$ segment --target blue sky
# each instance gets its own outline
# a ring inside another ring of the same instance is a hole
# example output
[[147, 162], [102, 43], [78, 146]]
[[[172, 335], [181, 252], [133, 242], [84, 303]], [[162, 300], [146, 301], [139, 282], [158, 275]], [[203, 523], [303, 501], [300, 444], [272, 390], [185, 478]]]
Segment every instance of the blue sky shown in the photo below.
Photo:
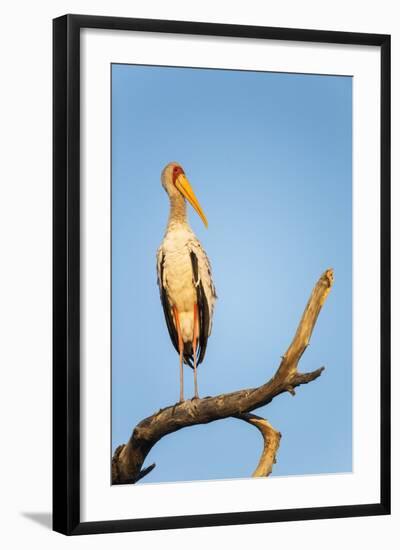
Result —
[[[198, 373], [200, 397], [260, 385], [272, 376], [291, 340], [314, 283], [327, 267], [335, 268], [335, 285], [319, 317], [310, 345], [299, 364], [302, 371], [310, 371], [324, 365], [327, 369], [317, 381], [299, 388], [295, 397], [284, 394], [256, 412], [269, 420], [283, 435], [273, 476], [345, 472], [352, 470], [352, 81], [350, 77], [120, 65], [112, 65], [112, 448], [127, 441], [134, 426], [143, 418], [179, 399], [179, 361], [166, 329], [156, 281], [156, 250], [162, 240], [168, 215], [168, 200], [159, 180], [163, 165], [174, 160], [182, 164], [209, 221], [208, 231], [194, 211], [189, 207], [190, 224], [210, 257], [218, 296], [212, 332], [205, 359]], [[156, 462], [157, 468], [140, 483], [249, 477], [257, 463], [263, 443], [257, 430], [239, 420], [230, 419], [185, 429], [162, 439], [152, 450], [145, 464]], [[193, 397], [193, 370], [185, 367], [185, 398]]]

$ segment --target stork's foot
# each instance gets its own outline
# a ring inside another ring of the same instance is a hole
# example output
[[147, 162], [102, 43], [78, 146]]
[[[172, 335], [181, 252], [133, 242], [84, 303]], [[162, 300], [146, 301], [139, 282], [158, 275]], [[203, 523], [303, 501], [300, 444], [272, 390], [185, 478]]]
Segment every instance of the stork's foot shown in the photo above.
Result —
[[185, 401], [181, 400], [183, 401], [178, 401], [173, 405], [172, 410], [172, 415], [174, 415], [177, 408], [182, 405]]

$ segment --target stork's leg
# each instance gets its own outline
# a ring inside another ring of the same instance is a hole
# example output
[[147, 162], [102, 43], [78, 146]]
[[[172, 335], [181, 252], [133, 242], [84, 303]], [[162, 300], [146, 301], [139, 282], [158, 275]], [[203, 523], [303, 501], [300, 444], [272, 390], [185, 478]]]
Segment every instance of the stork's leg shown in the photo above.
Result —
[[179, 358], [180, 364], [180, 402], [184, 402], [184, 388], [183, 367], [183, 349], [184, 345], [181, 331], [179, 319], [179, 315], [176, 307], [173, 305], [173, 310], [178, 337]]
[[196, 303], [194, 306], [194, 315], [193, 336], [193, 340], [192, 345], [193, 353], [194, 375], [195, 398], [199, 398], [197, 378], [197, 354], [198, 332], [198, 308]]

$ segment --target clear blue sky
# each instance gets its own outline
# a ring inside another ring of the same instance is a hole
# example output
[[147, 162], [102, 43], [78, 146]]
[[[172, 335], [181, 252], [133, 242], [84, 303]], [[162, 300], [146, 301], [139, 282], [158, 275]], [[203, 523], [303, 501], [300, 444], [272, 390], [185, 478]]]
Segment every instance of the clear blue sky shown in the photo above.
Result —
[[[274, 475], [311, 474], [352, 471], [352, 79], [348, 77], [112, 65], [112, 447], [127, 441], [135, 424], [160, 408], [176, 402], [179, 396], [179, 362], [166, 328], [156, 281], [156, 250], [162, 240], [168, 215], [168, 200], [159, 180], [162, 167], [171, 160], [181, 162], [209, 220], [208, 231], [190, 207], [190, 223], [209, 255], [219, 298], [205, 361], [199, 368], [200, 397], [260, 385], [271, 377], [291, 340], [314, 283], [327, 267], [335, 268], [335, 284], [317, 323], [311, 342], [299, 365], [303, 372], [326, 366], [326, 370], [316, 382], [298, 388], [296, 397], [284, 394], [256, 412], [265, 417], [283, 434]], [[257, 430], [239, 420], [229, 419], [202, 426], [187, 428], [163, 438], [151, 452], [145, 464], [156, 462], [157, 468], [140, 483], [248, 477], [256, 466], [263, 443]], [[193, 371], [185, 366], [185, 398], [193, 395]]]

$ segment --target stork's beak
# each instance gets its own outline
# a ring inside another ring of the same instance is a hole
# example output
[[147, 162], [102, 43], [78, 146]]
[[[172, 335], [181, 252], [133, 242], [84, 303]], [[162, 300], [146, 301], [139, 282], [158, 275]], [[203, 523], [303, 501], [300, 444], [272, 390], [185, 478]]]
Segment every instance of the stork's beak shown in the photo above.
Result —
[[177, 188], [189, 202], [193, 207], [196, 211], [206, 227], [208, 227], [208, 222], [206, 217], [200, 205], [190, 184], [185, 175], [182, 173], [175, 179], [175, 184]]

